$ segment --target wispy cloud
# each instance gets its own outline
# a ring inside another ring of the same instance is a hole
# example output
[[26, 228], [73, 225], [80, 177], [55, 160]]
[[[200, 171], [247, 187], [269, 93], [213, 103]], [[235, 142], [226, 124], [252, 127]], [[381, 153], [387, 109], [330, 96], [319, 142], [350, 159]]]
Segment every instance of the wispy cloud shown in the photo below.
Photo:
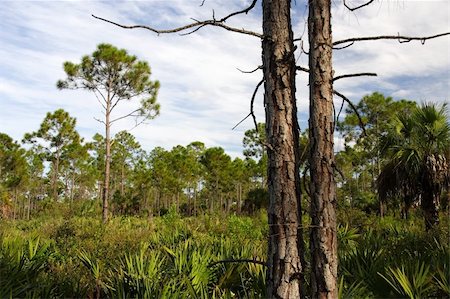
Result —
[[[261, 64], [261, 45], [258, 39], [224, 31], [218, 28], [205, 28], [189, 36], [169, 35], [158, 36], [146, 30], [124, 30], [94, 19], [91, 13], [126, 24], [140, 23], [165, 28], [181, 25], [196, 19], [211, 18], [213, 9], [217, 18], [249, 4], [246, 0], [225, 1], [206, 1], [204, 7], [198, 7], [201, 2], [180, 0], [162, 1], [131, 1], [3, 1], [0, 16], [2, 27], [0, 35], [0, 130], [20, 140], [24, 133], [36, 130], [47, 112], [61, 107], [77, 118], [79, 131], [88, 139], [97, 132], [104, 132], [101, 125], [93, 117], [101, 117], [99, 106], [93, 94], [79, 91], [57, 91], [55, 82], [65, 76], [61, 65], [66, 60], [78, 62], [82, 55], [92, 53], [98, 43], [105, 42], [127, 49], [141, 59], [149, 61], [152, 68], [152, 78], [161, 81], [159, 100], [162, 107], [161, 116], [132, 131], [147, 150], [159, 145], [167, 148], [197, 140], [203, 141], [209, 146], [221, 146], [234, 156], [240, 155], [243, 132], [254, 125], [249, 119], [234, 131], [230, 129], [248, 113], [250, 97], [256, 84], [261, 78], [261, 73], [242, 74], [236, 68], [250, 70]], [[449, 80], [449, 37], [434, 41], [429, 41], [423, 46], [419, 43], [399, 44], [394, 41], [388, 42], [361, 43], [335, 53], [334, 58], [336, 74], [365, 71], [378, 72], [379, 78], [363, 78], [338, 81], [335, 86], [355, 100], [367, 93], [377, 90], [396, 96], [420, 100], [436, 97], [441, 101], [448, 100]], [[376, 34], [432, 34], [449, 29], [449, 5], [447, 1], [379, 1], [374, 5], [353, 13], [347, 11], [338, 3], [333, 9], [333, 31], [335, 39]], [[306, 126], [308, 106], [307, 77], [302, 73], [298, 78], [298, 107], [302, 129]], [[261, 17], [259, 6], [255, 12], [230, 20], [229, 24], [261, 32]], [[305, 29], [305, 2], [299, 0], [293, 8], [296, 34], [300, 35]], [[260, 91], [255, 106], [259, 122], [264, 120], [262, 95]], [[132, 119], [115, 124], [115, 132], [133, 127]], [[121, 106], [118, 112], [123, 114], [133, 106]], [[302, 54], [298, 62], [307, 65], [307, 58]]]

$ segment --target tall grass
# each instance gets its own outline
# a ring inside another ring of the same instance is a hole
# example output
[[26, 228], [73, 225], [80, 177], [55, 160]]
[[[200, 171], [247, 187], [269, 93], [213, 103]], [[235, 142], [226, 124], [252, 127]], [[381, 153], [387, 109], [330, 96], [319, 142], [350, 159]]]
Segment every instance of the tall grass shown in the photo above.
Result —
[[[265, 268], [262, 264], [248, 262], [242, 263], [230, 261], [242, 259], [264, 261], [266, 253], [267, 219], [264, 214], [248, 217], [208, 215], [188, 218], [182, 218], [172, 210], [162, 217], [156, 217], [151, 220], [134, 217], [115, 217], [106, 225], [102, 225], [99, 219], [67, 211], [59, 217], [44, 217], [29, 221], [0, 221], [0, 298], [59, 298], [63, 297], [96, 298], [265, 298]], [[368, 216], [360, 216], [358, 220], [342, 221], [338, 228], [339, 246], [339, 298], [414, 298], [433, 297], [444, 298], [449, 296], [449, 264], [450, 258], [446, 223], [434, 233], [424, 234], [420, 228], [422, 221], [402, 221], [387, 217], [383, 220]]]

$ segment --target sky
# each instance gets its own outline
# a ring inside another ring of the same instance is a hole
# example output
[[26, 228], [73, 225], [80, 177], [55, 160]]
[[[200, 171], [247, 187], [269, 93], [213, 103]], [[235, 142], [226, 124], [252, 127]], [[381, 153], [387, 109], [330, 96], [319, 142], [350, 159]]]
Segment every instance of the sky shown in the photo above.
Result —
[[[250, 99], [255, 87], [262, 77], [262, 72], [245, 74], [237, 70], [253, 70], [261, 64], [261, 43], [258, 38], [225, 31], [220, 28], [206, 27], [190, 35], [157, 35], [149, 31], [140, 29], [128, 30], [119, 28], [93, 18], [92, 14], [127, 25], [141, 24], [163, 29], [185, 25], [195, 20], [211, 19], [213, 11], [217, 18], [248, 6], [250, 0], [208, 0], [201, 6], [202, 0], [90, 1], [86, 0], [64, 1], [0, 1], [0, 131], [20, 141], [25, 133], [36, 131], [47, 113], [62, 108], [77, 119], [77, 130], [88, 142], [95, 133], [104, 133], [103, 125], [93, 118], [102, 118], [100, 107], [93, 93], [80, 90], [57, 90], [56, 81], [65, 78], [62, 66], [64, 61], [79, 62], [83, 55], [91, 54], [99, 43], [110, 43], [148, 62], [152, 70], [152, 79], [161, 82], [158, 98], [161, 108], [160, 116], [130, 131], [148, 152], [158, 145], [168, 150], [177, 145], [186, 145], [194, 141], [204, 142], [207, 147], [221, 146], [233, 157], [242, 156], [242, 141], [245, 131], [254, 127], [250, 118], [233, 130], [234, 126], [249, 113]], [[344, 79], [335, 82], [335, 89], [356, 102], [365, 95], [378, 91], [395, 99], [406, 99], [418, 101], [448, 102], [450, 97], [450, 35], [439, 39], [427, 40], [423, 46], [418, 40], [402, 44], [395, 40], [363, 42], [333, 53], [335, 75], [366, 72], [374, 72], [379, 76]], [[332, 5], [333, 39], [338, 40], [353, 37], [380, 35], [427, 36], [450, 31], [450, 1], [412, 0], [377, 0], [369, 6], [353, 12], [346, 9], [340, 0], [334, 0]], [[306, 74], [298, 74], [297, 79], [297, 99], [299, 123], [302, 130], [307, 127], [309, 98]], [[292, 12], [294, 36], [306, 40], [303, 47], [308, 48], [306, 28], [307, 7], [303, 0], [293, 1]], [[230, 19], [227, 24], [261, 33], [261, 0], [253, 12]], [[258, 122], [264, 122], [263, 94], [260, 89], [254, 102]], [[113, 124], [112, 133], [133, 128], [133, 119], [125, 120]], [[298, 65], [307, 66], [307, 56], [299, 51], [295, 53]], [[118, 107], [116, 117], [133, 110], [133, 103]], [[340, 136], [336, 134], [336, 147], [342, 146]], [[359, 5], [365, 1], [349, 0], [349, 4]], [[339, 106], [341, 101], [338, 97], [334, 103]]]

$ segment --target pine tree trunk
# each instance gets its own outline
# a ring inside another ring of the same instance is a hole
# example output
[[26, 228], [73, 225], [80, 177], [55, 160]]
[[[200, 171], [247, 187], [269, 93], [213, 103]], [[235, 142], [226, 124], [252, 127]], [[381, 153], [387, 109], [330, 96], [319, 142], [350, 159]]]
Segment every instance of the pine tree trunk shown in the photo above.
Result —
[[59, 174], [59, 170], [60, 154], [60, 149], [58, 146], [56, 153], [56, 160], [54, 166], [52, 180], [52, 194], [53, 200], [57, 201], [58, 197], [57, 183]]
[[263, 28], [264, 38], [262, 43], [263, 51], [263, 65], [265, 84], [265, 93], [264, 98], [266, 117], [266, 131], [268, 147], [268, 175], [269, 205], [268, 211], [269, 231], [267, 283], [267, 298], [300, 298], [303, 290], [303, 244], [301, 222], [301, 197], [299, 173], [299, 129], [297, 121], [297, 110], [295, 96], [295, 66], [293, 36], [290, 15], [290, 0], [264, 0], [263, 5]]
[[310, 244], [312, 259], [311, 287], [312, 291], [312, 298], [325, 298], [334, 299], [338, 297], [337, 280], [337, 262], [336, 209], [336, 186], [333, 173], [334, 162], [333, 143], [334, 119], [333, 114], [332, 81], [333, 77], [332, 62], [332, 44], [331, 23], [330, 0], [309, 0], [309, 15], [308, 22], [310, 51], [309, 52], [309, 62], [310, 74], [309, 78], [310, 92], [310, 118], [309, 122], [311, 151], [310, 158], [311, 189], [311, 215], [312, 223], [310, 239]]

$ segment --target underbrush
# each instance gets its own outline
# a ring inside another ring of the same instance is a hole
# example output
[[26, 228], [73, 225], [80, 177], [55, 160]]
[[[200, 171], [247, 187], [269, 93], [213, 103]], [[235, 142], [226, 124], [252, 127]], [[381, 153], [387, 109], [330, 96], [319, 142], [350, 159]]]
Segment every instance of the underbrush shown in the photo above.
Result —
[[[65, 210], [52, 217], [43, 214], [29, 221], [0, 221], [0, 298], [60, 298], [64, 297], [97, 298], [265, 298], [265, 269], [264, 262], [266, 255], [267, 217], [263, 211], [251, 217], [238, 216], [208, 215], [183, 218], [173, 210], [161, 217], [148, 218], [130, 217], [114, 217], [105, 225], [96, 217], [87, 213]], [[391, 217], [380, 218], [355, 212], [353, 218], [347, 214], [339, 214], [340, 223], [338, 228], [339, 250], [339, 298], [420, 298], [429, 297], [446, 298], [450, 293], [450, 258], [448, 240], [448, 219], [442, 216], [443, 222], [435, 231], [424, 233], [420, 219], [402, 220]], [[306, 244], [308, 232], [304, 231]], [[306, 216], [304, 222], [310, 222]]]

